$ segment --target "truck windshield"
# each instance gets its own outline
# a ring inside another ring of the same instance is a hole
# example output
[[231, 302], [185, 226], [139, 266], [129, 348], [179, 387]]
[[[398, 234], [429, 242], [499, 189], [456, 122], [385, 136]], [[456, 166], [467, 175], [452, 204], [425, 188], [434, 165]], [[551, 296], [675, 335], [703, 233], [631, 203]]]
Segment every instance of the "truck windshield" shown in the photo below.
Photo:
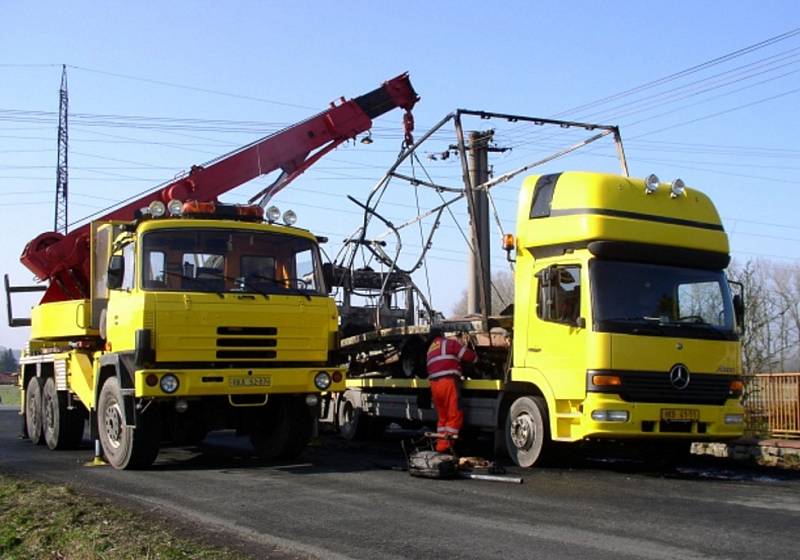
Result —
[[314, 242], [305, 238], [268, 232], [214, 229], [165, 229], [146, 233], [143, 237], [142, 289], [154, 291], [186, 291], [219, 293], [234, 292], [239, 293], [325, 295], [323, 286], [318, 248]]
[[732, 340], [737, 338], [730, 290], [723, 272], [679, 267], [595, 259], [589, 264], [592, 290], [594, 329], [598, 331], [647, 335]]

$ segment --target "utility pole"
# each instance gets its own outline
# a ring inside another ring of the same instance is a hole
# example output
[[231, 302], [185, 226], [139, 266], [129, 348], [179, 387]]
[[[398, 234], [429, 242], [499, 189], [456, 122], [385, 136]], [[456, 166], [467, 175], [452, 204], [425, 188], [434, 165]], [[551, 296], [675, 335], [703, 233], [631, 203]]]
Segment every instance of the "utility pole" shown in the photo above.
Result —
[[469, 270], [467, 298], [467, 313], [491, 315], [491, 284], [489, 210], [488, 195], [485, 189], [473, 189], [489, 180], [488, 156], [489, 144], [493, 135], [493, 130], [483, 132], [473, 131], [469, 133], [469, 141], [468, 150], [469, 158], [470, 180], [473, 190], [471, 199], [473, 204], [470, 220], [475, 222], [472, 230], [475, 234], [472, 240], [473, 249], [469, 254]]
[[58, 150], [56, 181], [55, 209], [54, 230], [55, 231], [66, 235], [68, 226], [68, 99], [66, 66], [62, 64], [62, 74], [59, 99]]
[[492, 146], [494, 130], [469, 132], [469, 145], [468, 145], [470, 180], [466, 188], [471, 190], [468, 200], [470, 208], [470, 219], [473, 224], [471, 230], [473, 234], [472, 244], [473, 248], [469, 256], [469, 278], [467, 294], [467, 313], [480, 314], [485, 317], [491, 314], [491, 267], [490, 260], [491, 254], [490, 245], [491, 241], [489, 213], [489, 201], [487, 189], [475, 188], [490, 180], [490, 170], [487, 156], [491, 152], [505, 152], [508, 148]]

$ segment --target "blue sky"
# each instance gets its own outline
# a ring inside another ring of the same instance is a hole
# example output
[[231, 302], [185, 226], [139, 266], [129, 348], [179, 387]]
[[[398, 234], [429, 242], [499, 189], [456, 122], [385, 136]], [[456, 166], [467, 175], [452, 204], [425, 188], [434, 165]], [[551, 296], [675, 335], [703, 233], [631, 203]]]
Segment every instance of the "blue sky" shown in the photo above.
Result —
[[[790, 265], [800, 261], [800, 225], [796, 219], [800, 144], [797, 140], [800, 79], [800, 34], [663, 84], [586, 109], [575, 108], [683, 70], [800, 27], [800, 4], [794, 1], [724, 2], [507, 2], [491, 6], [477, 2], [338, 2], [334, 3], [212, 2], [73, 2], [57, 4], [6, 1], [2, 3], [3, 30], [0, 34], [0, 184], [3, 239], [0, 258], [13, 283], [28, 283], [32, 275], [17, 262], [25, 242], [52, 227], [56, 153], [56, 118], [61, 63], [68, 64], [70, 103], [70, 217], [74, 220], [312, 113], [342, 95], [352, 97], [369, 91], [385, 80], [407, 70], [422, 99], [415, 110], [418, 133], [456, 107], [620, 124], [633, 176], [655, 173], [667, 181], [677, 176], [712, 195], [730, 233], [734, 257], [742, 261], [762, 255]], [[376, 120], [374, 145], [354, 144], [337, 150], [277, 197], [275, 204], [297, 211], [300, 225], [330, 237], [329, 253], [354, 229], [360, 213], [345, 194], [362, 198], [394, 159], [400, 144], [400, 112]], [[427, 268], [434, 306], [448, 313], [464, 286], [466, 251], [456, 224], [448, 218], [437, 233]], [[497, 123], [497, 141], [513, 150], [493, 160], [496, 173], [530, 161], [581, 136], [571, 131], [556, 135]], [[573, 169], [617, 171], [612, 144], [605, 142], [587, 152], [546, 165], [541, 171]], [[395, 221], [416, 215], [413, 189], [400, 183], [387, 191], [385, 211]], [[496, 203], [504, 230], [512, 230], [517, 180], [496, 189]], [[459, 185], [455, 163], [425, 160], [427, 171], [444, 183]], [[0, 345], [20, 346], [27, 332], [2, 326]], [[267, 182], [263, 178], [225, 198], [240, 202]], [[413, 234], [406, 243], [406, 261], [415, 259]], [[444, 149], [451, 138], [441, 135], [429, 151]], [[492, 267], [503, 270], [503, 254], [495, 249]], [[454, 214], [465, 228], [463, 207]], [[421, 270], [417, 283], [427, 286]]]

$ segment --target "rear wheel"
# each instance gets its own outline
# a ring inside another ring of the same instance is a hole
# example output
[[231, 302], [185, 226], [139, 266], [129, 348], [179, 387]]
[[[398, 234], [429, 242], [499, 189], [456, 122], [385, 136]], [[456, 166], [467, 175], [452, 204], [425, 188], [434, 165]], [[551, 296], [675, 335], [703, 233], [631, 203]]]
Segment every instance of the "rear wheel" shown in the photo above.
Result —
[[540, 397], [524, 396], [516, 399], [512, 404], [506, 419], [505, 439], [508, 453], [513, 462], [521, 467], [531, 467], [537, 462], [546, 443], [549, 439], [546, 421], [547, 417], [545, 401]]
[[367, 439], [372, 434], [371, 425], [373, 419], [363, 412], [358, 404], [358, 400], [352, 392], [346, 391], [339, 399], [337, 410], [337, 423], [340, 434], [343, 438], [350, 441]]
[[39, 378], [34, 376], [30, 378], [26, 386], [25, 393], [25, 424], [28, 437], [35, 444], [44, 444], [44, 436], [42, 428], [42, 387]]
[[117, 377], [109, 377], [104, 383], [101, 389], [97, 408], [98, 430], [105, 457], [115, 469], [139, 469], [148, 467], [153, 463], [159, 451], [160, 427], [158, 420], [158, 409], [152, 405], [145, 411], [137, 414], [137, 423], [135, 427], [126, 425], [123, 400]]
[[74, 449], [80, 445], [84, 430], [84, 418], [81, 410], [76, 407], [68, 409], [67, 396], [64, 392], [58, 392], [56, 386], [54, 378], [50, 377], [45, 382], [42, 397], [42, 426], [45, 442], [50, 449]]
[[427, 377], [426, 362], [426, 349], [424, 341], [420, 338], [414, 337], [407, 340], [402, 347], [395, 367], [395, 371], [399, 376], [407, 378], [419, 377], [423, 378]]

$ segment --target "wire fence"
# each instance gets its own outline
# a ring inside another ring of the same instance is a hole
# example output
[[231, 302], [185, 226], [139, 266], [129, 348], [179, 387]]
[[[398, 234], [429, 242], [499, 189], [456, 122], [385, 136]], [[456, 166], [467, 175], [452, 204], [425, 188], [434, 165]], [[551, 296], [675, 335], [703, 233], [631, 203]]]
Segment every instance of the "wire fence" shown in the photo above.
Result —
[[746, 435], [762, 437], [800, 438], [800, 373], [766, 373], [749, 376], [745, 379], [745, 394], [743, 400], [746, 413]]

